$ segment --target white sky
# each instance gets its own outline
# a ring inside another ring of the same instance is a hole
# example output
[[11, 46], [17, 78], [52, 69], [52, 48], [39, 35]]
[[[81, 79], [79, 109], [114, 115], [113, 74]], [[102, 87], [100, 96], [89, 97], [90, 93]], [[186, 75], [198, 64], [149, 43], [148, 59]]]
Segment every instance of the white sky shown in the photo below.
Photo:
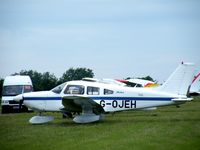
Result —
[[6, 76], [24, 69], [28, 70], [31, 69], [41, 72], [49, 71], [59, 77], [70, 67], [84, 67], [92, 69], [96, 78], [115, 78], [140, 77], [149, 75], [161, 82], [165, 80], [178, 65], [183, 61], [196, 63], [196, 69], [200, 71], [200, 1], [196, 0], [169, 0], [165, 1], [153, 0], [78, 0], [0, 0], [0, 77], [4, 78]]

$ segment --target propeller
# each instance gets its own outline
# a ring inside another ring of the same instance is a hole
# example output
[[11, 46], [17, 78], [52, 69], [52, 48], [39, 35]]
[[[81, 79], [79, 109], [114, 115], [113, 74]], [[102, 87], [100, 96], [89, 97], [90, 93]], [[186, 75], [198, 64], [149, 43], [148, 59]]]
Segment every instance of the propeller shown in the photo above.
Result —
[[23, 94], [22, 94], [15, 96], [13, 99], [14, 101], [19, 102], [19, 111], [20, 113], [22, 109], [22, 105], [24, 100]]
[[23, 95], [22, 98], [19, 102], [19, 112], [23, 111], [22, 110], [22, 106], [24, 99]]

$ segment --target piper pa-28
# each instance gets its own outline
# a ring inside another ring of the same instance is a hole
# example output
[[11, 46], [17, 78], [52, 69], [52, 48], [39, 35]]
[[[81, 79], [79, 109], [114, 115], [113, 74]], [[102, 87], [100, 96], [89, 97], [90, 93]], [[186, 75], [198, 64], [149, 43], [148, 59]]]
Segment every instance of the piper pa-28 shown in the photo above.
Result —
[[177, 68], [170, 76], [163, 85], [155, 88], [134, 88], [121, 86], [114, 84], [102, 83], [87, 81], [72, 81], [66, 82], [60, 85], [49, 91], [34, 92], [21, 94], [16, 96], [14, 100], [19, 102], [36, 111], [39, 112], [39, 115], [33, 117], [28, 121], [32, 124], [39, 124], [48, 122], [54, 119], [52, 116], [42, 116], [41, 113], [47, 111], [56, 112], [60, 112], [73, 118], [73, 121], [77, 123], [88, 123], [98, 121], [102, 119], [105, 113], [110, 112], [122, 111], [129, 110], [142, 109], [155, 107], [169, 105], [179, 105], [188, 101], [190, 101], [193, 99], [187, 96], [193, 77], [194, 65], [191, 63], [181, 63]]

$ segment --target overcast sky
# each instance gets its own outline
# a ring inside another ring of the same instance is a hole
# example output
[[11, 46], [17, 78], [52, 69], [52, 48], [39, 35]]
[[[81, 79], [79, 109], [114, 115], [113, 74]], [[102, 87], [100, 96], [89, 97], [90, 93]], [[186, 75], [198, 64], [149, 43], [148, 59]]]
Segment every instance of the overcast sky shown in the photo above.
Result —
[[165, 80], [178, 65], [183, 61], [196, 63], [197, 69], [200, 70], [200, 0], [115, 0], [19, 0], [0, 0], [0, 77], [4, 78], [6, 76], [24, 69], [28, 70], [31, 69], [41, 72], [49, 71], [59, 77], [70, 67], [86, 67], [92, 69], [96, 78], [114, 78], [139, 77], [149, 75], [161, 82]]

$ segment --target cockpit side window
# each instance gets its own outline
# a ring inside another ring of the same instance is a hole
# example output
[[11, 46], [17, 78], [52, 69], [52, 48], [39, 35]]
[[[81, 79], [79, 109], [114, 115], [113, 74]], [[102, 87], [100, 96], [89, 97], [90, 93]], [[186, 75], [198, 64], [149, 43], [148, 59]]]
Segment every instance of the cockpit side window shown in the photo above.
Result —
[[57, 86], [51, 90], [51, 91], [55, 93], [60, 94], [62, 90], [66, 84], [67, 83], [63, 83], [63, 84]]
[[87, 94], [90, 95], [99, 95], [100, 91], [99, 93], [100, 89], [101, 88], [88, 86], [87, 89]]
[[108, 89], [104, 89], [104, 95], [109, 95], [114, 93], [114, 91]]
[[65, 90], [64, 93], [65, 94], [72, 94], [83, 95], [84, 93], [84, 86], [80, 85], [68, 85]]

